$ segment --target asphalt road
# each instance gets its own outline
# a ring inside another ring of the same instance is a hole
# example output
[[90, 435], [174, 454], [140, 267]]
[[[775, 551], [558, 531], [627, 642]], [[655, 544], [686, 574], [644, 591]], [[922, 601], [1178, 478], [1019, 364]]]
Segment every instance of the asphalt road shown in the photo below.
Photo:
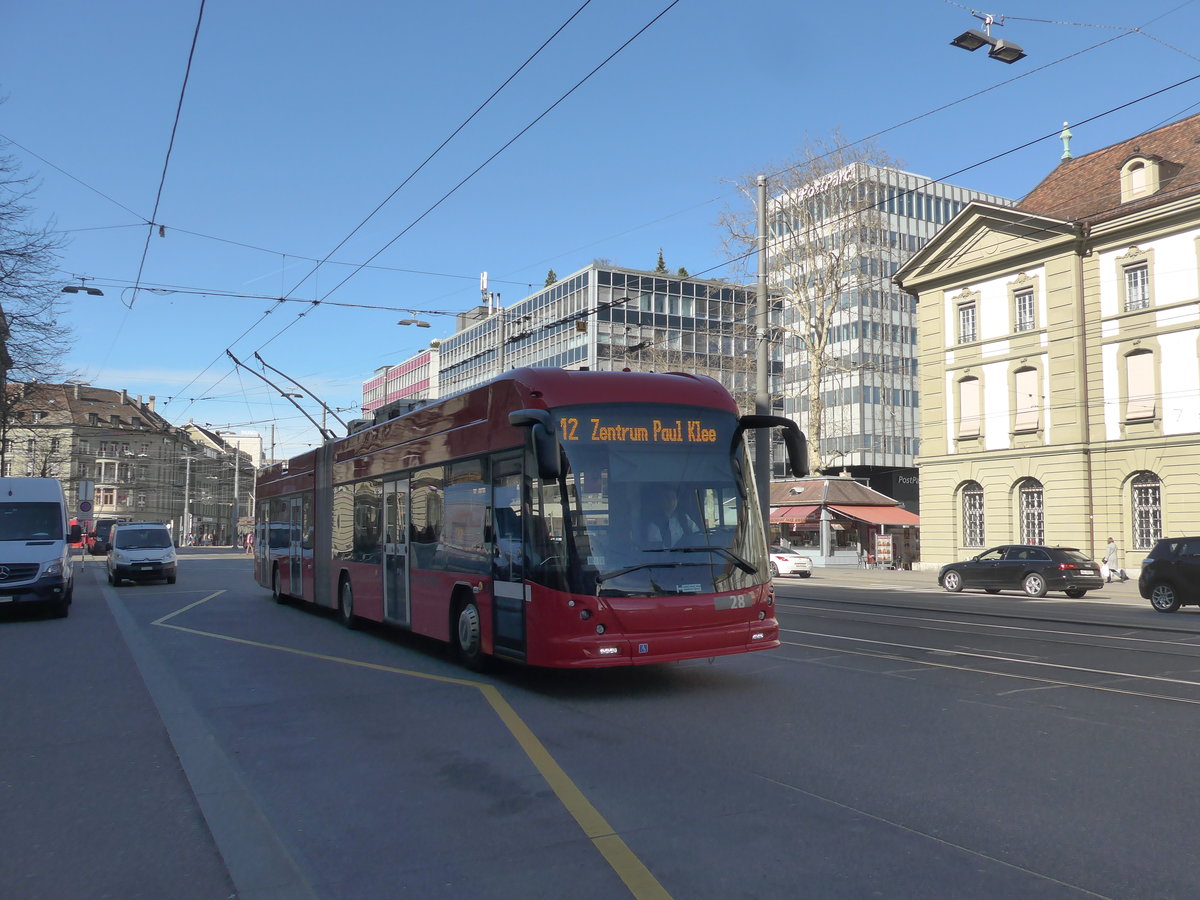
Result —
[[107, 586], [98, 560], [84, 568], [66, 621], [0, 614], [0, 719], [6, 726], [0, 739], [0, 897], [534, 898], [872, 897], [972, 898], [1185, 897], [1200, 894], [1200, 866], [1185, 849], [1198, 784], [1188, 765], [1200, 695], [1200, 609], [1160, 616], [1126, 582], [1080, 600], [940, 592], [931, 573], [852, 570], [777, 582], [784, 647], [768, 652], [627, 671], [563, 673], [501, 667], [479, 677], [457, 667], [437, 644], [381, 629], [346, 631], [327, 616], [275, 603], [250, 580], [248, 559], [229, 550], [186, 550], [177, 585]]

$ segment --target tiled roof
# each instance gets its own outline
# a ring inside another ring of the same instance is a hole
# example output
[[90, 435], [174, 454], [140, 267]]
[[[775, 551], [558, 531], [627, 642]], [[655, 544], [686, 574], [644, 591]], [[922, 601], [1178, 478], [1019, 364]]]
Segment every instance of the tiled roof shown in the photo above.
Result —
[[[1200, 192], [1200, 115], [1196, 115], [1148, 132], [1078, 158], [1065, 160], [1016, 205], [1020, 210], [1064, 220], [1098, 221]], [[1121, 204], [1120, 168], [1134, 155], [1159, 159], [1162, 170], [1160, 190], [1156, 194]]]
[[31, 383], [8, 385], [8, 391], [17, 392], [24, 391], [24, 399], [18, 404], [24, 415], [18, 420], [21, 425], [35, 424], [34, 413], [42, 414], [35, 423], [42, 426], [90, 425], [94, 414], [98, 419], [98, 425], [111, 426], [120, 427], [138, 430], [138, 421], [142, 430], [158, 431], [171, 430], [173, 426], [144, 403], [122, 391], [92, 387], [88, 385]]

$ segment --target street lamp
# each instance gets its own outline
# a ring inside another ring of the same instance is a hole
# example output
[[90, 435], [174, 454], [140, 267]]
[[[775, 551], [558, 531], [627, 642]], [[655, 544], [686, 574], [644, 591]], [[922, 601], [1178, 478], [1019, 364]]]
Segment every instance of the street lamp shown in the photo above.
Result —
[[430, 322], [421, 319], [413, 318], [406, 318], [399, 321], [395, 324], [405, 326], [414, 326], [426, 328], [432, 327]]
[[104, 296], [103, 291], [97, 288], [88, 286], [86, 282], [88, 279], [81, 276], [76, 277], [80, 277], [81, 285], [67, 285], [61, 288], [61, 292], [66, 293], [83, 293], [95, 296]]
[[992, 25], [1004, 25], [1002, 16], [998, 22], [991, 14], [982, 14], [972, 11], [972, 14], [983, 22], [985, 31], [970, 29], [961, 34], [951, 41], [951, 45], [972, 52], [985, 45], [990, 47], [988, 54], [990, 58], [1009, 64], [1015, 63], [1027, 55], [1019, 45], [992, 37], [989, 30]]

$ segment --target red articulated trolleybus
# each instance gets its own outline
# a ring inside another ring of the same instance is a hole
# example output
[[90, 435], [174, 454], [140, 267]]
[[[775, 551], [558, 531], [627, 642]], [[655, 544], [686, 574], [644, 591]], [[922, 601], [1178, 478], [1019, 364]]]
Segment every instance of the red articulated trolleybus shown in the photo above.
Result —
[[[746, 430], [782, 427], [794, 474], [806, 475], [805, 438], [792, 420], [774, 416], [739, 415], [732, 396], [714, 379], [689, 374], [575, 371], [521, 367], [482, 385], [368, 427], [261, 471], [257, 479], [255, 579], [279, 600], [290, 598], [337, 610], [348, 627], [365, 618], [452, 643], [465, 665], [476, 669], [492, 656], [544, 667], [606, 667], [703, 658], [780, 646], [762, 517], [743, 435]], [[663, 524], [663, 505], [672, 506], [673, 524]]]

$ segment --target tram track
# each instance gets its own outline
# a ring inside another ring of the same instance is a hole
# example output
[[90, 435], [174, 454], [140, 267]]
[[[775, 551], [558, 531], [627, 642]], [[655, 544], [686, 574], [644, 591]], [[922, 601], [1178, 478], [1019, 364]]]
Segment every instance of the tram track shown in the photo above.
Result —
[[[905, 663], [929, 669], [952, 670], [1037, 683], [1044, 686], [1067, 687], [1200, 705], [1200, 630], [1151, 626], [1112, 620], [1097, 621], [1073, 617], [1000, 613], [990, 610], [962, 610], [930, 605], [914, 606], [906, 603], [790, 596], [776, 599], [783, 645], [799, 650]], [[813, 628], [817, 622], [827, 623], [827, 629]], [[795, 659], [820, 664], [821, 659]]]
[[[1126, 633], [1105, 634], [1035, 628], [1031, 626], [979, 621], [965, 621], [946, 617], [964, 615], [974, 619], [1005, 618], [989, 614], [939, 610], [920, 610], [940, 613], [938, 617], [908, 615], [914, 608], [905, 607], [905, 613], [878, 613], [874, 611], [858, 610], [849, 613], [829, 610], [822, 605], [783, 604], [783, 607], [802, 615], [834, 621], [851, 621], [863, 624], [887, 624], [897, 627], [952, 634], [987, 634], [993, 637], [1015, 640], [1032, 640], [1088, 648], [1136, 651], [1200, 659], [1200, 632], [1081, 622], [1077, 620], [1058, 620], [1030, 617], [1012, 617], [1023, 621], [1064, 626], [1080, 626], [1121, 631]], [[1141, 632], [1178, 635], [1184, 640], [1176, 641], [1137, 636]]]

